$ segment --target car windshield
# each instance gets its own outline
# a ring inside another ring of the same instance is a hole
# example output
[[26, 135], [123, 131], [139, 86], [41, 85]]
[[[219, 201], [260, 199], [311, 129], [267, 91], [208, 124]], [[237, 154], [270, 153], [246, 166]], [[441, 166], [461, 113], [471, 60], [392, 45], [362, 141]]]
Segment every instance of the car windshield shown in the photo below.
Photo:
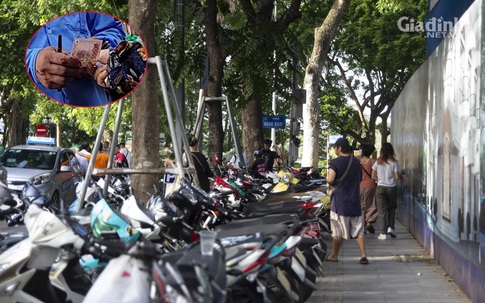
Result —
[[1, 162], [4, 167], [10, 167], [30, 169], [37, 169], [52, 170], [55, 165], [57, 151], [30, 150], [12, 149], [7, 151], [3, 154], [1, 158]]

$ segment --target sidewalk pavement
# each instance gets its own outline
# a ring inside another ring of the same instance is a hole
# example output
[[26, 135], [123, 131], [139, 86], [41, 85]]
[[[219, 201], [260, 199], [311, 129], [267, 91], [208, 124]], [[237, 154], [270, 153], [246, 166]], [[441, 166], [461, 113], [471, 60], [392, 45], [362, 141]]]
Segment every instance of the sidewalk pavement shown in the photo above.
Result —
[[[395, 232], [397, 237], [384, 240], [378, 240], [379, 226], [375, 224], [376, 234], [366, 234], [366, 247], [369, 264], [365, 265], [359, 264], [360, 252], [355, 240], [344, 240], [339, 256], [339, 262], [324, 262], [324, 269], [325, 277], [318, 277], [317, 282], [318, 290], [314, 292], [307, 302], [314, 303], [357, 302], [362, 303], [369, 302], [378, 303], [382, 302], [403, 303], [429, 303], [433, 302], [446, 303], [467, 303], [471, 302], [467, 297], [441, 267], [424, 249], [402, 224], [396, 221]], [[331, 237], [328, 237], [329, 253], [331, 248]]]

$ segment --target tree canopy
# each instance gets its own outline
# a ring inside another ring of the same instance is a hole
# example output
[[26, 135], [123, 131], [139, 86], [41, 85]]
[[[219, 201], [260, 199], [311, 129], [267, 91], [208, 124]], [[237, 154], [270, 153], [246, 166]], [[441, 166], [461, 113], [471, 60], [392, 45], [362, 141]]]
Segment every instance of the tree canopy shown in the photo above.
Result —
[[[411, 16], [417, 19], [424, 19], [426, 14], [427, 1], [423, 0], [411, 2], [397, 1], [387, 2], [372, 0], [352, 1], [348, 13], [345, 18], [330, 55], [325, 84], [322, 96], [322, 110], [324, 117], [335, 131], [353, 137], [356, 142], [376, 144], [376, 128], [380, 120], [382, 141], [386, 141], [389, 133], [387, 126], [388, 118], [393, 106], [405, 84], [425, 58], [425, 38], [419, 34], [401, 32], [397, 26], [397, 20], [403, 16]], [[330, 106], [325, 101], [332, 100], [337, 96], [342, 100], [349, 100], [355, 112], [346, 119], [335, 112], [346, 112], [347, 104], [339, 106], [335, 102]], [[340, 76], [340, 81], [335, 81], [335, 75]], [[338, 96], [336, 92], [340, 91]]]
[[[395, 22], [403, 15], [425, 19], [427, 1], [384, 0], [354, 0], [351, 4], [331, 47], [331, 51], [321, 77], [319, 99], [324, 124], [335, 132], [352, 136], [358, 142], [375, 141], [375, 128], [388, 123], [378, 124], [378, 120], [387, 121], [389, 111], [407, 80], [424, 59], [424, 37], [417, 34], [399, 32]], [[277, 2], [274, 19], [274, 4], [267, 1], [243, 1], [237, 2], [217, 1], [218, 40], [223, 46], [224, 68], [222, 90], [233, 102], [238, 122], [242, 120], [241, 114], [249, 102], [257, 101], [259, 112], [270, 115], [272, 94], [276, 93], [278, 106], [276, 114], [289, 114], [294, 84], [301, 87], [304, 73], [313, 44], [314, 28], [318, 27], [328, 12], [333, 0], [306, 2], [286, 0]], [[24, 51], [32, 34], [44, 23], [61, 14], [77, 10], [97, 10], [109, 13], [126, 20], [128, 13], [128, 0], [82, 0], [67, 4], [58, 0], [27, 2], [2, 0], [0, 4], [0, 23], [5, 30], [0, 36], [0, 58], [3, 62], [0, 75], [1, 91], [0, 115], [7, 123], [8, 144], [18, 144], [35, 125], [46, 121], [61, 125], [65, 145], [71, 144], [75, 138], [93, 138], [103, 109], [85, 109], [62, 106], [40, 94], [29, 80], [24, 65]], [[202, 87], [207, 56], [207, 48], [204, 18], [205, 2], [187, 1], [183, 20], [175, 8], [173, 1], [164, 0], [157, 8], [157, 20], [155, 25], [156, 53], [168, 61], [175, 87], [184, 83], [186, 95], [186, 125], [190, 130], [196, 114], [198, 90]], [[127, 130], [131, 122], [131, 99], [128, 97], [123, 119], [126, 125], [122, 132]], [[161, 130], [168, 132], [161, 108]], [[108, 121], [108, 128], [113, 126], [115, 109]]]

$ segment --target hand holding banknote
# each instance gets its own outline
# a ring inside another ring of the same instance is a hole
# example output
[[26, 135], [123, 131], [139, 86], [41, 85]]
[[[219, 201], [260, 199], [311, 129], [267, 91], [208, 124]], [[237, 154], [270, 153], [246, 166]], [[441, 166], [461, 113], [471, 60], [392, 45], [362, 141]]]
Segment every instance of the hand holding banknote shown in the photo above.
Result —
[[93, 37], [89, 38], [78, 38], [74, 39], [71, 52], [71, 56], [78, 59], [81, 63], [83, 67], [87, 67], [88, 63], [94, 65], [97, 63], [99, 55], [101, 51], [102, 45], [102, 40]]
[[94, 78], [97, 84], [103, 87], [107, 87], [106, 86], [105, 80], [108, 75], [105, 64], [106, 64], [109, 57], [109, 49], [102, 49], [103, 41], [94, 37], [89, 38], [77, 38], [74, 40], [71, 52], [71, 56], [78, 59], [82, 64], [83, 72], [84, 76], [86, 73]]
[[81, 71], [82, 63], [77, 59], [64, 52], [59, 52], [53, 47], [46, 47], [40, 51], [37, 57], [35, 68], [37, 78], [46, 88], [53, 89], [60, 89], [70, 82], [71, 80], [79, 75]]

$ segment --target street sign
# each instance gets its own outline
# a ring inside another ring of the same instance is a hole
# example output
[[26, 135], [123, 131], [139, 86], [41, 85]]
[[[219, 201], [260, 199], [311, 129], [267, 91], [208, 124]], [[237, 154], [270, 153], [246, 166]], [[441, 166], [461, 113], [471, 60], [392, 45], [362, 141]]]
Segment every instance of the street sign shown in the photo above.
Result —
[[[164, 174], [164, 181], [162, 182], [167, 183], [174, 183], [176, 175], [170, 174]], [[165, 167], [169, 168], [173, 168], [169, 165]], [[175, 160], [173, 163], [175, 164]]]
[[263, 128], [270, 128], [281, 129], [285, 129], [286, 125], [285, 120], [286, 122], [286, 116], [284, 115], [268, 116], [264, 115], [263, 118]]
[[36, 133], [37, 136], [40, 137], [45, 137], [47, 134], [47, 127], [45, 125], [41, 124], [40, 124], [38, 125], [37, 125], [35, 129]]

